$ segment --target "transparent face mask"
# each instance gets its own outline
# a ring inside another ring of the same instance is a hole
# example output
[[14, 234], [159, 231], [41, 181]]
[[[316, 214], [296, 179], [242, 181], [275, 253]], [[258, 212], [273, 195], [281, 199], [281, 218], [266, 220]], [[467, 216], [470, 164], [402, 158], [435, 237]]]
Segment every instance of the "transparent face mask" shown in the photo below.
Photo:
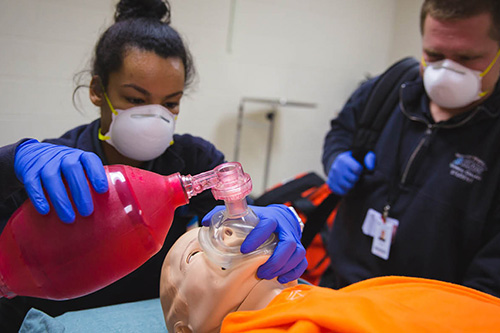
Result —
[[252, 231], [259, 221], [259, 219], [249, 207], [246, 214], [242, 215], [232, 215], [227, 210], [218, 212], [213, 216], [211, 225], [207, 228], [202, 228], [199, 233], [199, 242], [208, 258], [217, 265], [226, 269], [233, 267], [247, 259], [255, 256], [268, 255], [272, 254], [277, 244], [277, 238], [274, 233], [255, 251], [245, 254], [241, 253], [240, 248], [247, 235]]
[[252, 252], [245, 254], [241, 253], [240, 248], [247, 235], [253, 230], [260, 220], [247, 204], [246, 197], [251, 191], [252, 185], [249, 175], [242, 172], [241, 165], [238, 164], [230, 167], [225, 166], [219, 170], [220, 180], [220, 185], [211, 189], [215, 198], [219, 200], [224, 200], [226, 209], [218, 212], [212, 217], [210, 226], [201, 228], [198, 236], [200, 245], [209, 259], [217, 265], [226, 269], [234, 266], [251, 257], [266, 255], [271, 255], [278, 242], [276, 235], [272, 234], [259, 248]]

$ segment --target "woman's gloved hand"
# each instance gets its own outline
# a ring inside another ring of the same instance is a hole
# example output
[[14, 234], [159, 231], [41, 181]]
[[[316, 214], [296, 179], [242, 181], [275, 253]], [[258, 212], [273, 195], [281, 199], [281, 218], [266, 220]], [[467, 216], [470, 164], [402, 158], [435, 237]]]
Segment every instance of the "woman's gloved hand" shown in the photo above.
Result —
[[62, 177], [66, 180], [74, 202], [81, 216], [89, 216], [93, 211], [93, 204], [87, 180], [87, 176], [94, 189], [99, 193], [105, 193], [108, 189], [108, 184], [106, 174], [101, 160], [96, 154], [73, 148], [46, 143], [41, 143], [36, 140], [32, 139], [21, 143], [16, 150], [14, 167], [17, 177], [24, 185], [27, 193], [36, 210], [42, 214], [47, 214], [51, 209], [44, 193], [45, 189], [55, 210], [62, 221], [67, 223], [74, 222], [75, 214], [68, 196]]
[[[347, 151], [339, 154], [335, 159], [330, 169], [327, 181], [328, 186], [335, 194], [344, 195], [348, 193], [354, 186], [358, 180], [363, 170], [363, 166], [354, 158], [352, 156], [352, 151]], [[371, 171], [374, 170], [376, 158], [374, 152], [368, 152], [364, 158], [364, 162], [366, 169]]]
[[[254, 251], [270, 237], [272, 233], [276, 233], [278, 237], [279, 241], [271, 257], [262, 265], [257, 269], [257, 276], [262, 279], [272, 279], [278, 276], [278, 281], [283, 284], [299, 278], [307, 267], [307, 261], [305, 257], [306, 252], [300, 241], [302, 233], [301, 227], [301, 223], [296, 213], [286, 206], [281, 204], [273, 204], [266, 207], [253, 206], [249, 206], [255, 213], [259, 217], [260, 221], [257, 225], [248, 235], [241, 246], [241, 252], [245, 254]], [[225, 208], [222, 206], [217, 206], [202, 219], [202, 226], [209, 226], [211, 217], [217, 212]]]

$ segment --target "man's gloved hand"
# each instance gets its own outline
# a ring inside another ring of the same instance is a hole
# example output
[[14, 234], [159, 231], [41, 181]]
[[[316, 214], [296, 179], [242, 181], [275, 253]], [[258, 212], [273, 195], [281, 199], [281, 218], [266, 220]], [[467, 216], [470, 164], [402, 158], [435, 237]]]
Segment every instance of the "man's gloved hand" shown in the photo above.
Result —
[[[352, 156], [352, 151], [347, 151], [338, 155], [333, 162], [328, 176], [327, 183], [330, 188], [335, 194], [344, 195], [348, 193], [354, 186], [358, 180], [363, 170], [363, 166], [354, 158]], [[364, 163], [367, 170], [371, 171], [374, 170], [376, 158], [374, 153], [370, 151], [364, 156]]]
[[[257, 225], [248, 235], [241, 246], [241, 252], [245, 254], [254, 251], [270, 237], [272, 233], [276, 233], [278, 237], [279, 241], [271, 257], [262, 265], [257, 269], [257, 276], [262, 279], [272, 279], [278, 276], [278, 281], [283, 284], [299, 278], [307, 267], [307, 261], [305, 257], [306, 252], [300, 241], [302, 233], [299, 219], [295, 212], [285, 205], [279, 204], [273, 204], [266, 207], [253, 206], [249, 206], [255, 213], [259, 217], [260, 221]], [[202, 219], [202, 226], [209, 226], [211, 217], [217, 212], [225, 208], [222, 206], [217, 206]]]
[[108, 184], [106, 174], [101, 160], [96, 154], [69, 147], [37, 142], [39, 141], [32, 139], [21, 143], [16, 150], [14, 167], [16, 175], [23, 184], [31, 201], [39, 213], [48, 214], [50, 207], [43, 190], [45, 189], [60, 219], [64, 222], [69, 223], [74, 221], [75, 215], [62, 178], [63, 175], [69, 187], [74, 202], [81, 216], [89, 216], [93, 211], [93, 204], [87, 180], [87, 176], [94, 189], [99, 193], [105, 193], [108, 189]]

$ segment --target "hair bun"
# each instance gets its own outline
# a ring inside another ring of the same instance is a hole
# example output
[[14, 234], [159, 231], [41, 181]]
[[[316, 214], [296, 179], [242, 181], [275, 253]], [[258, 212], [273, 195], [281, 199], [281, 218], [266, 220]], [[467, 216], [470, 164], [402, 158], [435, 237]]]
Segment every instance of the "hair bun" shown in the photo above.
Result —
[[146, 18], [159, 20], [164, 22], [168, 24], [170, 23], [170, 7], [168, 1], [158, 0], [120, 0], [116, 7], [115, 15], [114, 17], [116, 22], [122, 21], [127, 19], [142, 18]]

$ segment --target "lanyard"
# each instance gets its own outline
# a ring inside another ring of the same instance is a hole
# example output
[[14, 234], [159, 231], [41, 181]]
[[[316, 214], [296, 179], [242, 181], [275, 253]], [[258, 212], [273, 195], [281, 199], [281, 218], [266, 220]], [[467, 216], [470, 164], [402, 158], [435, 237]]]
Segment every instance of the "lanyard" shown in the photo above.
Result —
[[[409, 122], [405, 122], [400, 128], [399, 138], [398, 143], [396, 147], [395, 160], [395, 170], [390, 184], [386, 202], [385, 206], [383, 207], [382, 218], [383, 222], [385, 222], [389, 214], [391, 208], [398, 198], [401, 191], [400, 183], [402, 166], [403, 162], [400, 164], [401, 151], [403, 138], [403, 134], [405, 130], [409, 125]], [[410, 163], [410, 160], [407, 162]]]

